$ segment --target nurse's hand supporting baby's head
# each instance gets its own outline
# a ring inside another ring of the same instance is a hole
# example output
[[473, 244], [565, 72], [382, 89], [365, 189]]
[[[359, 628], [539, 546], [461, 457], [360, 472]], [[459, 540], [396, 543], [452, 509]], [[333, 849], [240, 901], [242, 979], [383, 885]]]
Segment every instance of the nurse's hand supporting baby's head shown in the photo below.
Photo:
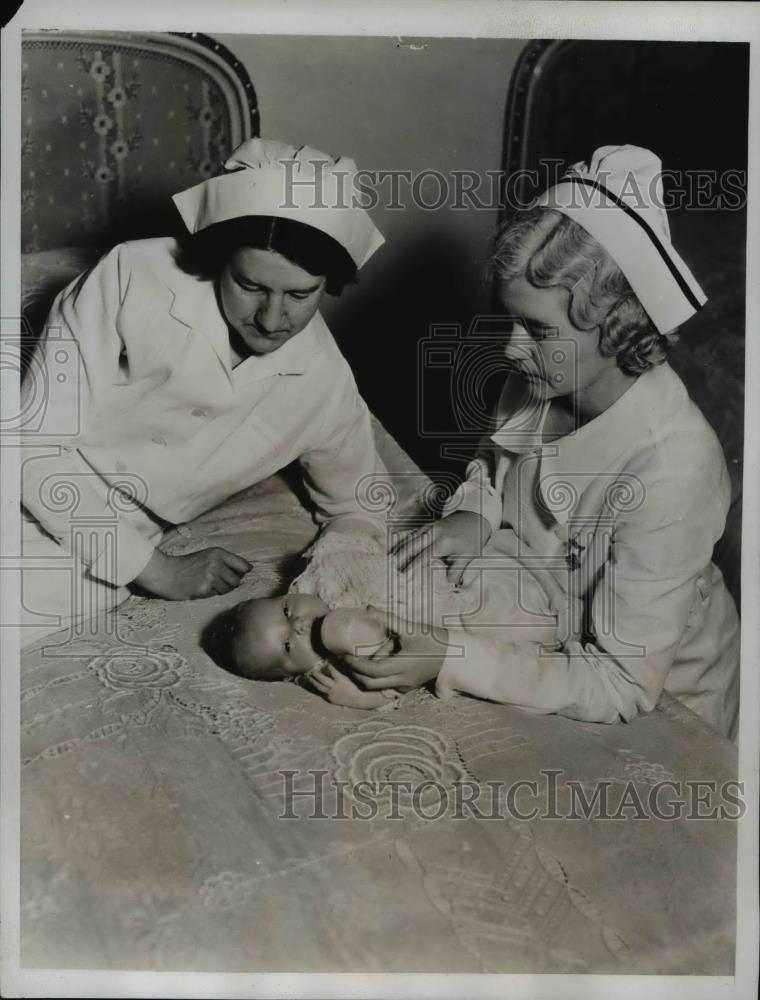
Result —
[[320, 646], [319, 631], [322, 620], [330, 609], [318, 598], [310, 595], [289, 594], [281, 597], [253, 599], [238, 604], [214, 620], [203, 636], [203, 646], [219, 665], [250, 679], [271, 681], [292, 679], [310, 671], [325, 661]]
[[292, 593], [285, 596], [244, 601], [225, 612], [213, 621], [203, 636], [203, 647], [219, 665], [250, 679], [271, 681], [290, 680], [326, 665], [328, 657], [342, 659], [346, 654], [367, 656], [389, 650], [393, 643], [384, 613], [371, 609], [348, 608], [331, 611], [323, 601], [313, 595]]

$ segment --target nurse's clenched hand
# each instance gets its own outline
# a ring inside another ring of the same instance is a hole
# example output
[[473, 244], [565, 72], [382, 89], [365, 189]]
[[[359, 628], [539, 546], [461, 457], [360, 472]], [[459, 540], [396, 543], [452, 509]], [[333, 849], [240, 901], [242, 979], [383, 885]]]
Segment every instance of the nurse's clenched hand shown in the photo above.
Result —
[[167, 556], [156, 549], [143, 571], [133, 581], [153, 595], [168, 600], [186, 600], [210, 597], [226, 593], [238, 586], [244, 576], [253, 567], [247, 560], [223, 548], [215, 547], [180, 556]]

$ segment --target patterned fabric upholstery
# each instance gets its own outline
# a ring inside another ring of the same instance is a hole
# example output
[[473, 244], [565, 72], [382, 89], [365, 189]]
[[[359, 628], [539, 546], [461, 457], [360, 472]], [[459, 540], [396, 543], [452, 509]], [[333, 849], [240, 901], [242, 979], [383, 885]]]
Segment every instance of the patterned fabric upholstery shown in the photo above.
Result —
[[22, 252], [76, 245], [109, 246], [123, 239], [169, 233], [177, 224], [168, 196], [215, 173], [221, 160], [240, 142], [259, 131], [255, 92], [246, 72], [222, 46], [205, 36], [46, 31], [24, 33], [22, 91]]

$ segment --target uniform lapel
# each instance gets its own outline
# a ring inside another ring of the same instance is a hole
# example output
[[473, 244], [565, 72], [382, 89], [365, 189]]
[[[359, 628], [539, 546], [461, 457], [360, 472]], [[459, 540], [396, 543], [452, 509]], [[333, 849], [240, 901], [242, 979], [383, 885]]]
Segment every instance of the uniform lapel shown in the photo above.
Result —
[[277, 375], [305, 375], [313, 356], [319, 351], [319, 339], [324, 322], [317, 312], [306, 328], [271, 354], [249, 357], [232, 370], [228, 327], [220, 310], [213, 282], [206, 280], [199, 280], [183, 273], [181, 283], [171, 288], [173, 299], [169, 309], [170, 315], [186, 327], [198, 332], [210, 345], [231, 381], [237, 384], [248, 384]]
[[231, 369], [229, 339], [226, 324], [219, 309], [213, 282], [194, 278], [188, 275], [183, 275], [182, 285], [172, 288], [173, 300], [169, 310], [172, 317], [190, 329], [201, 334], [211, 347], [229, 376]]
[[244, 360], [234, 369], [233, 378], [236, 384], [247, 384], [275, 376], [302, 376], [306, 374], [311, 360], [318, 349], [318, 325], [316, 315], [303, 330], [274, 352], [260, 356], [252, 356]]

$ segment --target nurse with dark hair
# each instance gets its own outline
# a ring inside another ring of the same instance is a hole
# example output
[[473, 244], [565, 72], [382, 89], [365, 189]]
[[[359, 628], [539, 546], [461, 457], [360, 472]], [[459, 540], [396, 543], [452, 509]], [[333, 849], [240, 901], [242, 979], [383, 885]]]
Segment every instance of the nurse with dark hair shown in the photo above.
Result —
[[[240, 555], [215, 547], [172, 558], [156, 548], [165, 527], [190, 520], [298, 459], [317, 522], [330, 530], [372, 518], [355, 499], [358, 481], [384, 470], [376, 452], [370, 416], [348, 366], [318, 310], [325, 293], [338, 295], [384, 240], [365, 210], [351, 196], [354, 161], [258, 138], [243, 143], [226, 162], [223, 173], [173, 197], [188, 232], [184, 239], [160, 238], [124, 243], [110, 250], [93, 269], [72, 282], [56, 299], [23, 389], [27, 402], [36, 394], [40, 373], [53, 372], [63, 339], [77, 363], [64, 380], [48, 379], [45, 414], [24, 432], [23, 488], [22, 645], [116, 605], [128, 596], [128, 583], [164, 599], [192, 599], [222, 594], [236, 587], [252, 566]], [[74, 491], [75, 512], [59, 500]]]

